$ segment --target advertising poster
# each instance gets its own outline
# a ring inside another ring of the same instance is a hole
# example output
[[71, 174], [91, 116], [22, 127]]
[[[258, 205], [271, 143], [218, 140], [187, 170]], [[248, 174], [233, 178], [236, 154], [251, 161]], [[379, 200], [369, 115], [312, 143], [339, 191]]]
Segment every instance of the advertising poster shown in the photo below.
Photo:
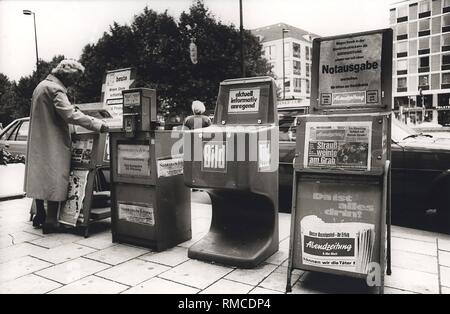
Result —
[[320, 48], [319, 73], [319, 101], [322, 106], [354, 106], [381, 105], [381, 70], [382, 42], [382, 34], [370, 34], [361, 36], [322, 41]]
[[83, 202], [85, 197], [86, 187], [89, 171], [90, 170], [73, 170], [70, 175], [69, 180], [68, 196], [67, 201], [63, 203], [59, 210], [58, 215], [58, 221], [61, 223], [73, 226], [75, 227], [83, 207]]
[[118, 202], [118, 216], [119, 220], [123, 220], [129, 222], [145, 225], [155, 226], [154, 210], [152, 204], [140, 203], [126, 203]]
[[329, 168], [348, 169], [365, 170], [370, 171], [371, 167], [371, 122], [307, 122], [305, 136], [304, 168]]
[[92, 151], [94, 142], [94, 138], [87, 138], [83, 139], [79, 138], [80, 139], [72, 139], [72, 155], [71, 159], [72, 163], [83, 164], [89, 164], [91, 160]]
[[339, 270], [362, 274], [367, 274], [368, 266], [375, 258], [375, 254], [379, 253], [379, 248], [375, 247], [376, 239], [376, 231], [379, 225], [381, 206], [380, 194], [376, 185], [364, 185], [357, 182], [339, 183], [327, 181], [311, 180], [302, 180], [297, 195], [297, 207], [301, 210], [295, 221], [298, 232], [295, 240], [298, 259], [305, 265]]
[[226, 149], [226, 143], [218, 141], [203, 141], [202, 167], [202, 171], [207, 172], [227, 172]]
[[158, 178], [163, 177], [169, 177], [177, 175], [183, 174], [183, 156], [178, 157], [166, 159], [159, 159], [157, 162], [157, 168]]
[[228, 113], [234, 114], [235, 113], [259, 113], [260, 93], [260, 88], [255, 88], [253, 89], [234, 89], [230, 90], [229, 95], [228, 109]]
[[118, 175], [126, 176], [143, 177], [150, 177], [150, 145], [119, 144], [117, 153], [118, 159]]
[[122, 105], [123, 102], [122, 97], [122, 91], [130, 88], [134, 82], [134, 79], [131, 78], [132, 74], [132, 69], [130, 68], [117, 71], [111, 71], [107, 72], [104, 83], [102, 87], [103, 97], [103, 102], [107, 105], [106, 108], [112, 118], [107, 120], [108, 128], [122, 128], [122, 114], [123, 116]]

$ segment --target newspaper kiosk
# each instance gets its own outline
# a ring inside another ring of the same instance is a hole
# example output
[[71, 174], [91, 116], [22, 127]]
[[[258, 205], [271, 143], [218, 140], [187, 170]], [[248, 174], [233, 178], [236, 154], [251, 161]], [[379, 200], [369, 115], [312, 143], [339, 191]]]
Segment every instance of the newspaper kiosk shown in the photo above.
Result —
[[[383, 293], [386, 254], [385, 250], [386, 240], [388, 255], [390, 250], [390, 172], [392, 45], [392, 29], [317, 39], [313, 42], [312, 115], [297, 118], [297, 138], [294, 165], [293, 200], [291, 222], [291, 231], [287, 286], [287, 292], [291, 291], [291, 276], [293, 269], [297, 269], [349, 276], [365, 279], [369, 286], [377, 286]], [[390, 272], [390, 256], [388, 256], [388, 275]]]
[[220, 263], [243, 268], [251, 268], [256, 266], [278, 250], [278, 134], [276, 89], [275, 82], [269, 77], [249, 78], [227, 80], [221, 83], [215, 113], [214, 124], [208, 128], [186, 131], [184, 139], [184, 176], [186, 185], [206, 190], [210, 196], [212, 204], [212, 219], [209, 232], [200, 240], [188, 249], [188, 256], [191, 258]]
[[156, 130], [156, 90], [140, 88], [123, 91], [123, 128], [110, 133], [111, 156], [112, 206], [112, 242], [123, 242], [148, 247], [160, 251], [191, 239], [191, 221], [190, 190], [183, 184], [183, 155], [172, 155], [172, 148], [175, 143], [182, 140], [182, 133], [174, 131]]

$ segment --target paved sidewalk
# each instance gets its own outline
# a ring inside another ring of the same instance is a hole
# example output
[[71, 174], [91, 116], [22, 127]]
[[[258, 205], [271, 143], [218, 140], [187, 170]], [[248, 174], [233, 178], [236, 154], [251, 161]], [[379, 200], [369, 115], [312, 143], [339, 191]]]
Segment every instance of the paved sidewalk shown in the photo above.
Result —
[[[28, 219], [31, 200], [27, 198], [0, 202], [0, 293], [183, 293], [222, 293], [278, 294], [285, 292], [289, 238], [290, 214], [280, 214], [280, 250], [256, 269], [244, 270], [192, 260], [187, 257], [187, 249], [207, 232], [210, 223], [211, 213], [210, 204], [192, 203], [192, 219], [193, 239], [172, 249], [159, 253], [143, 248], [111, 243], [109, 221], [101, 222], [95, 226], [96, 231], [87, 239], [75, 234], [60, 234], [42, 235], [41, 230], [34, 229]], [[450, 293], [450, 236], [398, 227], [393, 227], [392, 277], [387, 275], [385, 293]], [[295, 271], [293, 278], [293, 293], [366, 293], [370, 292], [363, 282], [353, 279], [300, 271]]]

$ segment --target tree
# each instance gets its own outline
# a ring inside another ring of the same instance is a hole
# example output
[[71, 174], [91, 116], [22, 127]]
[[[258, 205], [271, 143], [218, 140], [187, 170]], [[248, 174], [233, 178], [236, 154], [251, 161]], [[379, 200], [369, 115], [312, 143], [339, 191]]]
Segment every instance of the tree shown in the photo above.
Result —
[[18, 82], [12, 82], [4, 75], [0, 73], [0, 122], [6, 124], [15, 119], [28, 116], [30, 112], [31, 100], [34, 89], [51, 71], [65, 56], [60, 55], [54, 57], [49, 63], [43, 60], [39, 60], [39, 71], [35, 71], [29, 76], [20, 78]]
[[[146, 7], [141, 14], [135, 16], [130, 26], [114, 23], [96, 44], [85, 46], [80, 60], [86, 67], [85, 80], [78, 85], [78, 95], [81, 102], [92, 102], [99, 101], [104, 71], [133, 66], [137, 71], [136, 86], [156, 88], [159, 103], [163, 105], [159, 111], [184, 112], [190, 112], [191, 102], [196, 99], [204, 101], [209, 109], [214, 107], [218, 91], [219, 83], [225, 79], [240, 77], [240, 41], [238, 29], [233, 25], [226, 25], [216, 19], [204, 5], [202, 1], [195, 1], [188, 11], [182, 13], [177, 24], [173, 17], [169, 16], [167, 11], [160, 14]], [[257, 38], [248, 31], [245, 31], [246, 68], [248, 76], [266, 75], [270, 73], [270, 66], [261, 56], [261, 46]], [[192, 65], [189, 54], [189, 46], [192, 40], [198, 46], [198, 63]]]

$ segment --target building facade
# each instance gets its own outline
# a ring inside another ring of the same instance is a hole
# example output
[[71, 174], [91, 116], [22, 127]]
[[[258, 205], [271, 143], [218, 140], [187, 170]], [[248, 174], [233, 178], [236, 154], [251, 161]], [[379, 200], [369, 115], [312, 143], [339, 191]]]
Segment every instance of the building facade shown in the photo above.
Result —
[[397, 117], [408, 124], [420, 124], [425, 121], [446, 125], [450, 125], [450, 0], [409, 0], [391, 4], [390, 12], [390, 25], [394, 32], [393, 88], [393, 108]]
[[[312, 43], [312, 39], [319, 36], [296, 27], [283, 23], [279, 23], [273, 25], [262, 27], [252, 30], [252, 33], [259, 38], [263, 47], [262, 51], [263, 55], [272, 66], [272, 71], [277, 84], [278, 89], [277, 93], [280, 100], [288, 100], [293, 104], [297, 103], [302, 105], [309, 104], [311, 84]], [[284, 83], [285, 89], [283, 98], [283, 41], [284, 43]]]

